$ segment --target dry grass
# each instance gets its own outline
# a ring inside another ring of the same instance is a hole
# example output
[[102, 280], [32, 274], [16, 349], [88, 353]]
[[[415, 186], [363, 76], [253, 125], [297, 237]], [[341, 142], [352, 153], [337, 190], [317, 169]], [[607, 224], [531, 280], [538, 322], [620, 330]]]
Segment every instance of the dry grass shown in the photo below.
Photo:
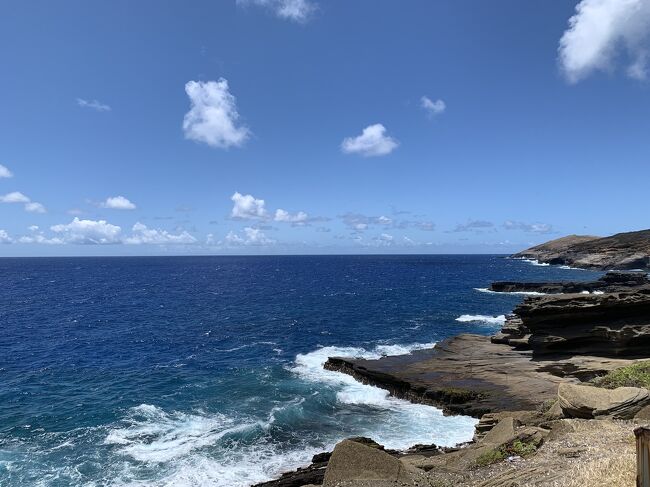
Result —
[[575, 469], [569, 472], [566, 479], [561, 484], [562, 487], [635, 487], [636, 460], [636, 456], [627, 452], [615, 457], [604, 458], [577, 464]]

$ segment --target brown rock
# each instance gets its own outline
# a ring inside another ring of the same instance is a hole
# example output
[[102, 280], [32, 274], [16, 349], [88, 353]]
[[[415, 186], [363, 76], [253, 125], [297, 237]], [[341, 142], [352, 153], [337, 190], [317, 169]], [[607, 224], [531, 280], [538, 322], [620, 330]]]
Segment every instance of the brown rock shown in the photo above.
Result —
[[646, 389], [630, 387], [621, 387], [612, 390], [589, 386], [569, 384], [560, 384], [558, 391], [558, 399], [563, 412], [567, 417], [591, 419], [601, 417], [611, 417], [615, 419], [631, 419], [643, 408], [650, 404], [650, 392]]

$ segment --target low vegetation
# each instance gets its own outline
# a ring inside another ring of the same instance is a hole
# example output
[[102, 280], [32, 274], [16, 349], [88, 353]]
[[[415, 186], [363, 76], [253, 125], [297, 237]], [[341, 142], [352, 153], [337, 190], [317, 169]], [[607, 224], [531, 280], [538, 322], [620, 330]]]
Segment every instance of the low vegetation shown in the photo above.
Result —
[[534, 444], [524, 442], [520, 440], [516, 440], [508, 445], [504, 445], [496, 449], [489, 450], [478, 457], [476, 461], [477, 466], [486, 466], [500, 461], [511, 456], [517, 456], [524, 457], [532, 454], [536, 452], [537, 448]]
[[650, 389], [650, 361], [643, 361], [632, 365], [613, 370], [606, 375], [593, 380], [594, 385], [601, 387], [612, 389], [619, 387], [638, 387]]

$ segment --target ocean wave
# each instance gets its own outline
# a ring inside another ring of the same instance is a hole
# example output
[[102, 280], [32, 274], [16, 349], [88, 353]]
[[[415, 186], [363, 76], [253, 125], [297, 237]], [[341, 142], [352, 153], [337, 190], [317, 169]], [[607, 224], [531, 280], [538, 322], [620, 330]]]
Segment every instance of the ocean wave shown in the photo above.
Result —
[[455, 319], [455, 321], [466, 323], [483, 323], [491, 325], [502, 325], [505, 323], [506, 319], [505, 315], [492, 316], [484, 315], [474, 315], [464, 314]]
[[167, 462], [206, 446], [215, 444], [222, 438], [256, 428], [263, 428], [268, 425], [262, 422], [240, 423], [223, 414], [203, 415], [178, 412], [168, 413], [154, 405], [142, 404], [131, 409], [123, 422], [125, 426], [111, 430], [103, 443], [118, 446], [122, 454], [141, 462], [154, 463]]
[[545, 266], [543, 267], [550, 266], [550, 264], [548, 263], [544, 263], [540, 262], [536, 259], [521, 258], [517, 258], [514, 260], [520, 260], [524, 262], [528, 263], [535, 266]]
[[330, 356], [340, 356], [373, 359], [388, 355], [399, 355], [421, 349], [431, 348], [435, 343], [424, 343], [405, 345], [380, 345], [369, 351], [359, 347], [323, 347], [307, 354], [300, 354], [296, 357], [295, 364], [290, 370], [302, 379], [326, 385], [335, 391], [336, 400], [340, 407], [365, 408], [360, 414], [376, 414], [381, 417], [371, 429], [358, 432], [371, 437], [388, 448], [403, 449], [418, 443], [434, 443], [444, 446], [451, 446], [471, 438], [476, 419], [463, 416], [444, 416], [441, 410], [431, 406], [416, 404], [391, 396], [386, 390], [373, 386], [362, 384], [349, 375], [324, 369], [323, 365]]
[[515, 295], [538, 296], [542, 296], [548, 294], [546, 293], [531, 291], [520, 291], [506, 292], [494, 291], [487, 288], [474, 288], [474, 290], [485, 293], [495, 294], [510, 295]]

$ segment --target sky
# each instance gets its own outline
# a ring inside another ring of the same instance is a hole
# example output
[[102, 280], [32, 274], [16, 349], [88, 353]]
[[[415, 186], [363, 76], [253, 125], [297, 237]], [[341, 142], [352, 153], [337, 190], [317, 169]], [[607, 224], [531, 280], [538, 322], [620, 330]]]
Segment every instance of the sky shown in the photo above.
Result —
[[0, 2], [0, 256], [246, 254], [415, 253], [510, 253], [569, 233], [603, 235], [649, 228], [647, 187], [650, 180], [650, 86], [647, 63], [650, 50], [650, 0], [595, 0], [542, 2], [459, 0], [220, 0], [183, 2], [160, 0], [12, 1]]

